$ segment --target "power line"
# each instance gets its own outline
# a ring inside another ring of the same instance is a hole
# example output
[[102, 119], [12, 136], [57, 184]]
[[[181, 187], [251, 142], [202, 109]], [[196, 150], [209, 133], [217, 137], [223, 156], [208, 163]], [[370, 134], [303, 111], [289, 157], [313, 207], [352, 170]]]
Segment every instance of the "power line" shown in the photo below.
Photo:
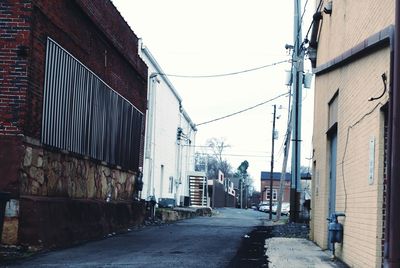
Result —
[[245, 112], [263, 105], [279, 98], [291, 94], [288, 92], [281, 94], [273, 98], [258, 104], [250, 107], [231, 114], [226, 115], [218, 118], [203, 122], [196, 125], [197, 126], [203, 125], [218, 121], [226, 118], [231, 117], [238, 114]]
[[269, 158], [272, 156], [268, 155], [259, 155], [243, 154], [222, 154], [222, 156], [240, 157], [246, 157], [261, 158]]
[[[307, 0], [304, 6], [302, 15], [300, 20], [302, 23], [303, 19], [303, 18], [305, 14], [307, 5], [309, 0]], [[301, 30], [301, 27], [300, 28]]]
[[280, 61], [265, 65], [249, 69], [233, 72], [220, 74], [206, 75], [183, 75], [175, 74], [157, 73], [160, 75], [172, 77], [185, 78], [213, 78], [218, 77], [231, 76], [240, 74], [254, 71], [282, 64], [283, 63], [287, 63], [290, 61], [286, 60], [281, 60], [283, 61]]
[[[307, 0], [304, 6], [302, 14], [300, 19], [299, 28], [297, 32], [296, 39], [294, 45], [294, 47], [296, 47], [299, 36], [302, 30], [303, 18], [305, 14], [307, 5], [308, 4], [308, 0]], [[292, 64], [293, 62], [293, 55], [292, 57]]]
[[[312, 22], [311, 22], [305, 37], [307, 38], [305, 39], [308, 39], [308, 35], [311, 29], [314, 22], [313, 20]], [[320, 1], [316, 10], [317, 13], [320, 8], [323, 1], [324, 0], [320, 0]]]
[[[221, 154], [221, 156], [239, 157], [243, 157], [258, 158], [269, 158], [272, 156], [268, 155], [264, 155], [248, 154]], [[205, 153], [200, 153], [196, 152], [199, 154], [204, 155], [209, 155], [211, 154]]]
[[[185, 144], [181, 146], [187, 147], [198, 148], [203, 148], [209, 149], [213, 148], [207, 145], [197, 145], [189, 144]], [[242, 150], [238, 149], [238, 150], [248, 152], [255, 153], [259, 153], [264, 154], [262, 153], [269, 154], [271, 153], [267, 151], [257, 150]], [[235, 146], [230, 146], [230, 148], [234, 147]]]

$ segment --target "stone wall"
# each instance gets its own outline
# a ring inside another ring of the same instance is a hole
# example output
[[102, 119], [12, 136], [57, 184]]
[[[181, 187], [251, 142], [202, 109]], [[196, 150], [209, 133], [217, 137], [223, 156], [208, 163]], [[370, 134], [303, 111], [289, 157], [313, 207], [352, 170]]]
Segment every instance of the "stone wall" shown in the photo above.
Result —
[[183, 208], [177, 207], [173, 209], [167, 209], [161, 208], [156, 210], [156, 217], [163, 222], [171, 222], [180, 220], [187, 219], [198, 216], [212, 216], [212, 212], [211, 208], [207, 207], [200, 207], [196, 208], [192, 207], [188, 208]]
[[7, 204], [1, 243], [8, 244], [27, 244], [48, 247], [69, 245], [81, 241], [100, 237], [107, 234], [142, 222], [144, 218], [144, 203], [132, 202], [135, 189], [135, 173], [109, 166], [103, 162], [95, 161], [64, 152], [43, 148], [38, 141], [27, 138], [23, 146], [23, 159], [20, 164], [19, 173], [19, 197], [13, 197]]
[[128, 201], [132, 198], [134, 189], [135, 173], [110, 167], [103, 163], [83, 158], [79, 158], [67, 152], [52, 151], [30, 145], [25, 146], [24, 160], [21, 167], [20, 190], [20, 195], [79, 198], [104, 200], [110, 196], [112, 200], [124, 200]]

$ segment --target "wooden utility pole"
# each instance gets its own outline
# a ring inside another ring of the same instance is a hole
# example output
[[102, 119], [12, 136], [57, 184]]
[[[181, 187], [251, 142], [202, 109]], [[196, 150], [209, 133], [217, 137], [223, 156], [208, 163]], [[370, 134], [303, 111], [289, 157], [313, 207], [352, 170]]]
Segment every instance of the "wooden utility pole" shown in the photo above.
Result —
[[273, 114], [273, 118], [272, 137], [272, 144], [271, 161], [270, 180], [270, 188], [269, 208], [269, 220], [272, 220], [272, 203], [273, 197], [272, 199], [273, 191], [273, 178], [274, 160], [274, 147], [275, 133], [275, 129], [276, 111], [276, 105], [273, 105], [274, 110]]
[[286, 177], [286, 173], [288, 158], [290, 146], [291, 135], [292, 125], [291, 120], [291, 116], [288, 122], [288, 127], [286, 135], [286, 139], [284, 145], [284, 156], [282, 168], [281, 173], [280, 184], [278, 194], [278, 198], [276, 216], [276, 221], [280, 220], [281, 213], [281, 209], [283, 196], [284, 185]]

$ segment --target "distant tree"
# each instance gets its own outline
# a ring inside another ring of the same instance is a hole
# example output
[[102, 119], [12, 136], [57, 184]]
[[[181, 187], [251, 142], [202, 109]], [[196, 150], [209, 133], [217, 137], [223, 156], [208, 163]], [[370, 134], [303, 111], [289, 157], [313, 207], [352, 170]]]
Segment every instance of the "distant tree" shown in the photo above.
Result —
[[245, 159], [237, 169], [233, 176], [232, 182], [233, 181], [236, 188], [239, 188], [240, 181], [245, 178], [247, 179], [247, 184], [251, 186], [253, 186], [253, 180], [251, 176], [247, 173], [247, 169], [249, 166], [249, 162], [246, 160]]
[[196, 152], [194, 156], [195, 158], [195, 171], [201, 171], [205, 172], [206, 170], [207, 161], [205, 155], [199, 152]]
[[250, 196], [251, 196], [251, 203], [254, 204], [258, 205], [260, 203], [261, 199], [261, 192], [255, 191], [253, 191]]
[[229, 146], [231, 145], [227, 144], [225, 139], [223, 138], [211, 138], [207, 140], [206, 145], [211, 149], [214, 156], [220, 162], [218, 163], [222, 163], [223, 162], [223, 158], [222, 156], [224, 149], [231, 147]]
[[223, 138], [211, 138], [206, 141], [206, 147], [211, 150], [211, 154], [203, 153], [195, 153], [195, 171], [207, 171], [208, 178], [213, 179], [217, 179], [219, 170], [224, 173], [224, 176], [229, 178], [233, 177], [233, 170], [231, 164], [227, 160], [223, 158], [223, 150], [230, 147]]
[[240, 165], [237, 170], [242, 174], [247, 174], [247, 170], [249, 166], [249, 164], [247, 160], [243, 161]]
[[238, 185], [238, 189], [243, 192], [242, 193], [239, 197], [239, 198], [243, 198], [243, 201], [240, 201], [241, 206], [246, 207], [250, 206], [249, 202], [250, 202], [249, 196], [250, 198], [253, 187], [253, 181], [252, 179], [247, 172], [247, 170], [249, 166], [249, 162], [245, 159], [239, 166], [236, 171], [235, 176], [238, 180], [239, 184]]
[[211, 179], [217, 179], [218, 177], [219, 163], [217, 159], [213, 156], [208, 156], [207, 159], [208, 162], [207, 167], [207, 177]]
[[218, 177], [218, 172], [219, 170], [224, 173], [224, 176], [227, 177], [232, 178], [233, 176], [232, 166], [230, 164], [227, 160], [223, 160], [220, 162], [215, 156], [206, 154], [196, 153], [195, 156], [195, 169], [196, 171], [200, 171], [207, 172], [207, 177], [211, 179], [217, 179]]

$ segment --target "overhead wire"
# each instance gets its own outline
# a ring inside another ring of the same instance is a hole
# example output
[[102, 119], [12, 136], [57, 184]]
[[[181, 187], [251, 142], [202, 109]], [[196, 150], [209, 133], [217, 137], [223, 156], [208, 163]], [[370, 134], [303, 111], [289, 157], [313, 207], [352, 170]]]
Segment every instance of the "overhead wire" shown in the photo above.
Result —
[[286, 96], [290, 93], [288, 92], [281, 94], [270, 99], [260, 103], [244, 109], [227, 115], [220, 117], [207, 121], [197, 124], [195, 125], [198, 126], [199, 126], [211, 123], [224, 119], [237, 115], [242, 113], [253, 109], [266, 104], [281, 97]]
[[288, 89], [290, 93], [289, 95], [288, 106], [287, 124], [287, 129], [285, 133], [283, 141], [278, 152], [277, 162], [278, 161], [279, 161], [281, 156], [283, 153], [283, 149], [286, 142], [286, 136], [288, 135], [288, 131], [289, 125], [291, 121], [290, 122], [291, 112], [290, 106], [291, 100], [291, 88], [292, 87], [288, 86]]
[[[308, 2], [308, 0], [307, 0], [304, 6], [302, 14], [300, 18], [299, 28], [296, 35], [296, 39], [294, 43], [294, 47], [296, 47], [298, 40], [300, 34], [302, 30], [302, 26], [304, 17], [306, 10]], [[292, 55], [292, 66], [294, 62], [294, 55]], [[302, 46], [304, 42], [300, 45]], [[311, 26], [310, 27], [311, 29]]]
[[[219, 74], [205, 75], [185, 75], [175, 74], [159, 73], [157, 74], [171, 77], [184, 78], [213, 78], [218, 77], [231, 76], [240, 74], [254, 71], [278, 65], [284, 63], [288, 62], [288, 60], [284, 60], [276, 62], [270, 64], [261, 66], [240, 71]], [[211, 123], [231, 117], [253, 109], [270, 102], [279, 98], [287, 95], [291, 96], [291, 89], [289, 92], [281, 94], [273, 98], [258, 104], [239, 111], [220, 117], [197, 124], [196, 126], [199, 126]], [[300, 25], [297, 33], [297, 37], [295, 41], [295, 47], [297, 44], [299, 35], [302, 30], [302, 24], [309, 0], [307, 0], [303, 8], [303, 11], [300, 20]], [[291, 110], [288, 113], [288, 128], [286, 132], [284, 142], [283, 142], [279, 151], [280, 155], [285, 143], [286, 137], [288, 134], [289, 125], [291, 121]], [[313, 23], [312, 21], [305, 37], [307, 38]], [[292, 53], [291, 68], [293, 69], [294, 60], [294, 56]], [[320, 0], [317, 9], [318, 11], [319, 9], [323, 1], [324, 0]], [[290, 104], [290, 97], [289, 99], [289, 106]], [[303, 41], [302, 45], [305, 43]]]
[[183, 78], [212, 78], [230, 76], [256, 71], [262, 69], [279, 65], [284, 63], [288, 63], [290, 61], [286, 60], [282, 60], [273, 63], [248, 69], [243, 70], [234, 72], [217, 74], [205, 75], [188, 75], [172, 74], [162, 73], [158, 73], [159, 75], [172, 77]]
[[[211, 147], [207, 145], [197, 145], [189, 144], [185, 144], [181, 146], [183, 146], [197, 148], [203, 148], [207, 149], [210, 148], [211, 150]], [[261, 150], [245, 150], [246, 152], [257, 153], [266, 154], [270, 154], [270, 152]], [[231, 145], [230, 148], [232, 147]]]
[[[310, 33], [313, 24], [313, 20], [310, 25], [306, 34], [306, 39], [308, 39], [309, 31]], [[316, 10], [316, 13], [321, 7], [322, 2], [323, 4], [323, 0], [320, 0], [320, 1]]]
[[307, 5], [309, 0], [307, 0], [304, 6], [302, 15], [300, 20], [302, 23], [304, 15], [305, 14]]
[[240, 157], [247, 157], [262, 158], [269, 158], [272, 156], [268, 155], [259, 155], [243, 154], [222, 154], [222, 156]]
[[[297, 44], [299, 35], [302, 30], [302, 26], [304, 17], [307, 7], [309, 1], [307, 0], [305, 4], [304, 5], [302, 14], [300, 19], [299, 28], [297, 32], [296, 38], [294, 44], [294, 48]], [[283, 153], [283, 149], [286, 142], [286, 135], [287, 137], [289, 130], [288, 132], [291, 122], [291, 111], [289, 111], [288, 116], [287, 123], [288, 121], [287, 129], [284, 140], [283, 141], [280, 147], [278, 154], [278, 160]], [[306, 34], [306, 36], [301, 46], [305, 43], [308, 38], [308, 35], [310, 31], [313, 24], [313, 22], [311, 22], [311, 23]], [[295, 62], [294, 57], [294, 53], [292, 53], [292, 57], [291, 74], [293, 71], [293, 65]], [[320, 8], [323, 1], [324, 0], [320, 0], [316, 10], [318, 11]], [[289, 108], [290, 106], [290, 102], [291, 100], [289, 98]], [[291, 96], [291, 87], [289, 96]], [[307, 97], [307, 95], [302, 100], [303, 102], [306, 97]]]
[[[230, 154], [224, 153], [222, 154], [221, 155], [221, 156], [225, 156], [238, 157], [246, 157], [263, 158], [269, 158], [272, 156], [268, 155], [264, 155], [248, 154]], [[209, 155], [211, 154], [205, 153], [199, 153], [197, 154], [204, 155]]]

